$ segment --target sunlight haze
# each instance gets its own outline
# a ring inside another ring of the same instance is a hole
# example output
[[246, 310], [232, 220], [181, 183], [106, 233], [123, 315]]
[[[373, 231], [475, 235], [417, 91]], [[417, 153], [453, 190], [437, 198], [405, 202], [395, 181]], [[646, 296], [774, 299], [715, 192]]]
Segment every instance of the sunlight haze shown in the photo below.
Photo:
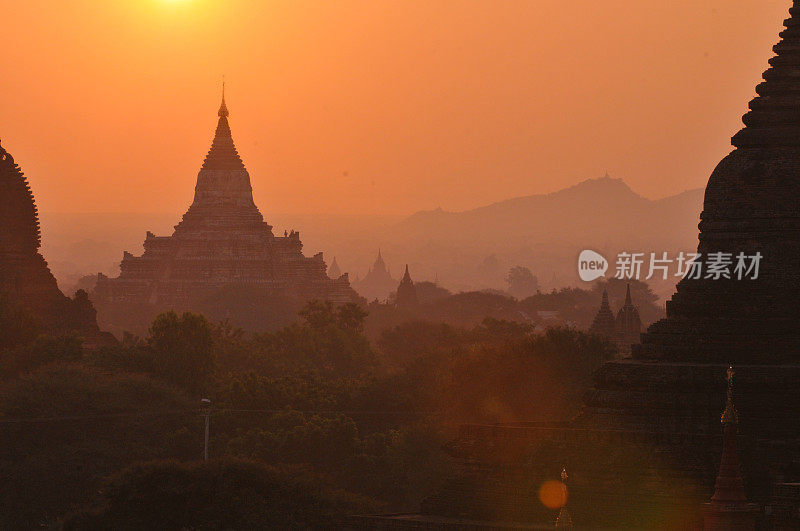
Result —
[[269, 220], [270, 213], [403, 214], [426, 209], [462, 210], [516, 196], [550, 192], [608, 172], [647, 197], [658, 198], [703, 186], [717, 161], [731, 149], [729, 143], [771, 53], [770, 48], [786, 12], [785, 2], [750, 0], [656, 2], [636, 0], [579, 1], [438, 2], [304, 2], [215, 0], [144, 0], [125, 2], [67, 0], [60, 2], [0, 2], [8, 22], [0, 38], [4, 50], [0, 139], [23, 167], [36, 194], [40, 210], [54, 212], [180, 212], [189, 204], [197, 172], [213, 136], [222, 78], [225, 74], [233, 138], [252, 177], [256, 202]]

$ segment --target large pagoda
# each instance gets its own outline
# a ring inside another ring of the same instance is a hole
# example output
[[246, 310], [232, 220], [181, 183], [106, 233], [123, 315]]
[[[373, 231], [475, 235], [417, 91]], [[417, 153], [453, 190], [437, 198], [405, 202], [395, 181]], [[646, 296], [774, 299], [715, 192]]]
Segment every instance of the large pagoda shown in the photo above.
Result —
[[112, 321], [109, 325], [114, 329], [125, 326], [126, 309], [133, 307], [141, 314], [142, 309], [150, 314], [169, 309], [194, 309], [198, 301], [226, 287], [236, 286], [247, 291], [266, 290], [300, 303], [313, 299], [328, 300], [336, 303], [355, 302], [358, 296], [350, 287], [347, 273], [335, 279], [328, 278], [322, 252], [308, 258], [303, 255], [299, 232], [292, 231], [276, 237], [253, 201], [250, 177], [234, 145], [228, 120], [229, 114], [223, 91], [222, 102], [218, 112], [218, 121], [213, 142], [198, 174], [193, 202], [170, 236], [157, 236], [148, 231], [144, 244], [144, 253], [139, 257], [125, 251], [118, 278], [110, 278], [100, 275], [93, 296], [101, 311], [101, 318]]
[[702, 257], [731, 256], [735, 265], [737, 255], [760, 256], [757, 278], [750, 277], [713, 278], [706, 274], [686, 276], [667, 305], [667, 317], [653, 324], [643, 335], [641, 345], [634, 345], [632, 359], [612, 362], [603, 367], [588, 401], [594, 420], [678, 430], [712, 429], [719, 404], [720, 373], [730, 362], [742, 368], [738, 404], [746, 419], [760, 419], [760, 433], [785, 432], [799, 412], [800, 332], [797, 319], [800, 314], [800, 0], [795, 0], [769, 66], [743, 119], [745, 127], [731, 139], [735, 149], [719, 163], [708, 182], [700, 225], [698, 252]]
[[[623, 528], [695, 529], [702, 525], [702, 504], [712, 495], [718, 470], [728, 471], [729, 455], [722, 457], [718, 413], [724, 406], [725, 373], [730, 363], [737, 367], [736, 405], [741, 415], [737, 434], [728, 433], [727, 448], [737, 439], [745, 494], [762, 512], [753, 515], [761, 527], [800, 528], [800, 345], [800, 129], [800, 0], [795, 0], [775, 53], [743, 120], [745, 127], [732, 138], [734, 150], [721, 161], [709, 179], [699, 229], [699, 275], [692, 269], [667, 305], [667, 317], [651, 325], [629, 358], [605, 363], [596, 375], [593, 387], [586, 395], [584, 412], [565, 427], [539, 426], [529, 423], [462, 427], [460, 436], [451, 445], [454, 455], [463, 458], [464, 475], [422, 504], [425, 514], [464, 515], [482, 519], [545, 521], [536, 499], [536, 486], [557, 473], [547, 463], [566, 462], [574, 473], [570, 510], [577, 525]], [[734, 273], [738, 256], [759, 257], [757, 274], [751, 257], [743, 279]], [[730, 257], [730, 278], [708, 273], [714, 262]]]
[[108, 339], [101, 336], [95, 320], [95, 310], [82, 290], [73, 300], [61, 293], [54, 277], [39, 250], [41, 243], [38, 213], [29, 183], [10, 153], [0, 146], [0, 303], [21, 309], [37, 321], [43, 331], [55, 334], [77, 331], [90, 343]]

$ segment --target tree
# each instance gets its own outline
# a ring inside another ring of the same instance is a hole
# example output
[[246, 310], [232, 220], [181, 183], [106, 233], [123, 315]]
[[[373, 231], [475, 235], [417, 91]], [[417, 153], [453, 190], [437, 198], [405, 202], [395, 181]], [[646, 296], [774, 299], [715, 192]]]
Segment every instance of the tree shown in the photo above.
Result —
[[506, 281], [509, 287], [509, 292], [514, 296], [521, 299], [534, 295], [538, 290], [538, 281], [537, 277], [533, 275], [529, 268], [522, 266], [515, 266], [510, 269], [507, 275]]
[[338, 519], [348, 515], [377, 509], [377, 504], [372, 500], [326, 486], [324, 480], [304, 468], [275, 468], [251, 461], [227, 459], [205, 462], [181, 463], [174, 461], [155, 461], [134, 466], [123, 471], [109, 480], [96, 507], [84, 510], [66, 519], [64, 530], [103, 529], [161, 529], [168, 530], [191, 529], [203, 530], [220, 529], [289, 529], [334, 528]]
[[8, 298], [0, 296], [0, 350], [7, 348], [13, 348], [30, 342], [34, 340], [40, 332], [40, 327], [35, 318], [18, 306], [12, 303]]
[[103, 478], [136, 461], [173, 457], [185, 459], [202, 455], [202, 421], [197, 412], [195, 401], [190, 401], [171, 386], [146, 376], [83, 366], [75, 363], [55, 362], [17, 378], [0, 383], [0, 417], [5, 421], [0, 432], [0, 466], [4, 480], [0, 485], [0, 529], [58, 528], [57, 521], [67, 510], [90, 500], [102, 485]]
[[255, 352], [252, 358], [261, 362], [260, 373], [270, 375], [284, 374], [299, 370], [312, 372], [329, 377], [356, 377], [372, 370], [376, 362], [374, 353], [363, 331], [366, 312], [354, 303], [336, 307], [330, 302], [311, 301], [299, 314], [305, 322], [291, 325], [273, 333], [267, 333], [255, 336], [252, 343]]
[[7, 378], [16, 376], [27, 371], [31, 371], [43, 365], [56, 361], [78, 361], [83, 357], [82, 342], [75, 333], [56, 337], [44, 335], [38, 336], [34, 341], [19, 345], [12, 349], [8, 349], [0, 354], [0, 376]]
[[153, 351], [153, 363], [155, 375], [168, 381], [179, 385], [194, 392], [199, 392], [206, 389], [215, 366], [214, 346], [215, 346], [213, 326], [201, 315], [185, 312], [179, 317], [173, 310], [157, 316], [150, 328], [148, 342]]
[[354, 303], [348, 303], [337, 308], [336, 315], [336, 322], [340, 328], [359, 334], [363, 333], [365, 320], [368, 314], [362, 307]]

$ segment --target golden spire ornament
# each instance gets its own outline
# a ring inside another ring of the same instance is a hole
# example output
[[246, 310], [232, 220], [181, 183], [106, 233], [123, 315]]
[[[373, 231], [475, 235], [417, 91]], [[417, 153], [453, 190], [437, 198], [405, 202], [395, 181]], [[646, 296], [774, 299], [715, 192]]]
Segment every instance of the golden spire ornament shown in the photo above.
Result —
[[568, 529], [572, 529], [573, 525], [571, 517], [566, 509], [566, 505], [568, 497], [568, 492], [566, 484], [566, 481], [568, 477], [565, 466], [563, 467], [561, 472], [562, 494], [562, 504], [555, 523], [555, 528]]
[[729, 366], [726, 373], [727, 385], [727, 397], [726, 406], [721, 417], [721, 422], [724, 424], [738, 424], [738, 413], [733, 402], [733, 379], [735, 372], [732, 366]]

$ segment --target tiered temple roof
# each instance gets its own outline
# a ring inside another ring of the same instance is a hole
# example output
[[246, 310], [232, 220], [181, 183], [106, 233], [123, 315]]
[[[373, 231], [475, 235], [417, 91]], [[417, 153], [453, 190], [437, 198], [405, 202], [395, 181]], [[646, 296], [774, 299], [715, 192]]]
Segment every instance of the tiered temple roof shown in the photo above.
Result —
[[218, 112], [219, 119], [212, 145], [202, 165], [202, 169], [209, 170], [222, 170], [245, 171], [244, 165], [233, 142], [231, 130], [228, 121], [229, 112], [226, 105], [224, 95], [224, 87], [221, 105]]
[[90, 335], [95, 339], [99, 337], [93, 308], [84, 295], [73, 300], [63, 295], [39, 250], [41, 240], [37, 208], [29, 183], [9, 152], [0, 145], [0, 298], [22, 308], [38, 321], [45, 331], [53, 333], [62, 333], [66, 331], [79, 331], [88, 339]]
[[37, 209], [29, 183], [10, 154], [0, 146], [0, 243], [3, 253], [9, 254], [13, 253], [24, 254], [37, 253], [40, 246], [40, 230]]

